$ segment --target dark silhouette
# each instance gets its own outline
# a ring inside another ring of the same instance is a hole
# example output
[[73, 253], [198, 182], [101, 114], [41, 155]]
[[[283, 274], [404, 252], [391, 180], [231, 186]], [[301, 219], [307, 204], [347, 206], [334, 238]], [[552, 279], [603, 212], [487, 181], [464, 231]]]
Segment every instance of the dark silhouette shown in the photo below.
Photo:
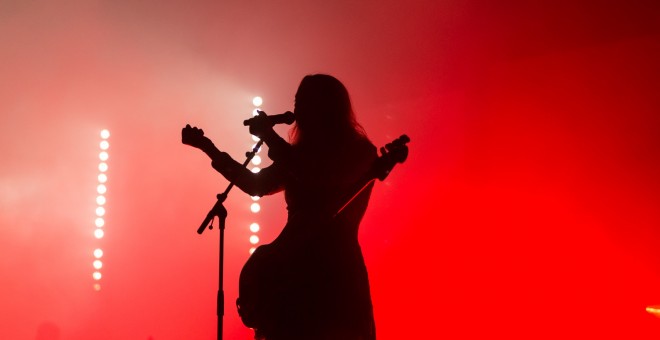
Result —
[[296, 122], [292, 129], [291, 145], [273, 131], [271, 122], [263, 113], [250, 124], [250, 132], [259, 137], [268, 145], [273, 164], [254, 174], [227, 154], [218, 150], [199, 128], [187, 126], [182, 131], [183, 142], [203, 150], [212, 160], [212, 166], [237, 187], [252, 196], [270, 195], [284, 190], [288, 213], [287, 223], [280, 234], [271, 244], [260, 246], [244, 266], [239, 283], [239, 313], [244, 323], [255, 330], [255, 338], [269, 340], [318, 339], [375, 340], [375, 330], [367, 271], [358, 241], [358, 227], [367, 207], [373, 183], [369, 181], [365, 187], [336, 218], [334, 214], [345, 202], [345, 198], [370, 169], [377, 158], [376, 148], [367, 138], [361, 126], [356, 122], [347, 90], [336, 78], [326, 75], [310, 75], [303, 79], [296, 94], [294, 111]]

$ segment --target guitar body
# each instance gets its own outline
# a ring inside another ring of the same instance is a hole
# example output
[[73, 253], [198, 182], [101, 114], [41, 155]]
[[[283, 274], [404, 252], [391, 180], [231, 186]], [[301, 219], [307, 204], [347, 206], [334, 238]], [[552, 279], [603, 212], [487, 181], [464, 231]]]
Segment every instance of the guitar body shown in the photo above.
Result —
[[[362, 317], [369, 317], [361, 324], [368, 325], [373, 321], [367, 274], [357, 240], [353, 243], [344, 243], [348, 238], [337, 232], [336, 226], [313, 236], [300, 236], [301, 230], [309, 233], [310, 221], [288, 221], [286, 228], [296, 229], [296, 238], [280, 237], [270, 244], [259, 246], [248, 259], [241, 271], [239, 278], [239, 297], [236, 302], [240, 318], [246, 326], [257, 330], [257, 334], [267, 334], [273, 330], [283, 326], [281, 322], [297, 322], [291, 325], [292, 329], [308, 326], [303, 319], [309, 317], [306, 313], [311, 310], [352, 320]], [[332, 225], [332, 221], [340, 214], [359, 214], [347, 219], [359, 222], [368, 200], [368, 194], [355, 203], [360, 207], [355, 211], [344, 210], [366, 188], [377, 178], [383, 181], [396, 163], [401, 163], [406, 159], [408, 137], [405, 135], [381, 149], [382, 156], [377, 159], [370, 171], [351, 188], [344, 199], [343, 198], [326, 218], [312, 221], [311, 225], [320, 225], [321, 230]], [[355, 299], [351, 300], [336, 294], [346, 293]], [[330, 310], [317, 311], [318, 306], [328, 307]], [[370, 333], [368, 328], [364, 333]]]
[[240, 272], [239, 281], [239, 297], [236, 302], [239, 315], [244, 325], [250, 328], [257, 329], [262, 329], [269, 318], [268, 308], [272, 305], [274, 299], [272, 290], [268, 289], [269, 285], [273, 284], [274, 279], [273, 272], [277, 261], [277, 257], [272, 250], [272, 245], [268, 244], [257, 247]]

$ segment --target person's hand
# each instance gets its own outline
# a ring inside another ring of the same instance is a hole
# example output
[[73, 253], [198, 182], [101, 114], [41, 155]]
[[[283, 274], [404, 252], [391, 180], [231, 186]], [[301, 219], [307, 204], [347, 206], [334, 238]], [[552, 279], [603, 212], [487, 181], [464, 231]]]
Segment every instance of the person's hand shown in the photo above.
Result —
[[203, 130], [196, 127], [191, 127], [188, 123], [182, 130], [182, 143], [188, 145], [189, 145], [202, 150], [207, 150], [212, 144], [211, 140], [204, 136]]
[[258, 115], [251, 118], [249, 128], [249, 133], [261, 139], [263, 139], [268, 135], [274, 131], [272, 122], [268, 120], [267, 116], [264, 111], [257, 110]]

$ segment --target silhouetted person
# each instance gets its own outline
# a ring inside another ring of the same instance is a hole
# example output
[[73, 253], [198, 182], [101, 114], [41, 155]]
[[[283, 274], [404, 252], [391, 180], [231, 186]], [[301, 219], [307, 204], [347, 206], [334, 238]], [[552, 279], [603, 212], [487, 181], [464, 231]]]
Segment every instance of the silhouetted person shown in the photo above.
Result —
[[269, 147], [268, 155], [274, 163], [255, 174], [243, 167], [226, 153], [219, 151], [199, 128], [187, 126], [182, 131], [183, 142], [201, 149], [212, 158], [212, 167], [251, 196], [269, 195], [284, 190], [288, 213], [287, 223], [278, 237], [270, 244], [259, 247], [244, 266], [239, 283], [239, 313], [247, 326], [255, 329], [256, 338], [270, 340], [316, 339], [359, 340], [375, 340], [375, 330], [367, 271], [358, 241], [358, 227], [367, 207], [372, 184], [335, 218], [330, 217], [354, 183], [367, 172], [377, 156], [376, 149], [366, 136], [362, 128], [356, 121], [347, 90], [336, 78], [326, 75], [310, 75], [303, 79], [296, 93], [294, 113], [296, 120], [291, 132], [291, 145], [282, 139], [264, 118], [250, 127], [250, 132], [263, 140]]

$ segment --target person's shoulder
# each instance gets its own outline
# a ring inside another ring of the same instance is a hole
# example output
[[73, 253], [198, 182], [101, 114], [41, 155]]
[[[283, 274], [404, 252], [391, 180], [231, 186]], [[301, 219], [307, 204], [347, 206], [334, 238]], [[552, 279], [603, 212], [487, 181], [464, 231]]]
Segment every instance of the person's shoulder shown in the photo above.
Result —
[[373, 157], [377, 156], [377, 148], [368, 138], [363, 136], [358, 136], [352, 145], [353, 151], [357, 154], [364, 156], [368, 156]]

